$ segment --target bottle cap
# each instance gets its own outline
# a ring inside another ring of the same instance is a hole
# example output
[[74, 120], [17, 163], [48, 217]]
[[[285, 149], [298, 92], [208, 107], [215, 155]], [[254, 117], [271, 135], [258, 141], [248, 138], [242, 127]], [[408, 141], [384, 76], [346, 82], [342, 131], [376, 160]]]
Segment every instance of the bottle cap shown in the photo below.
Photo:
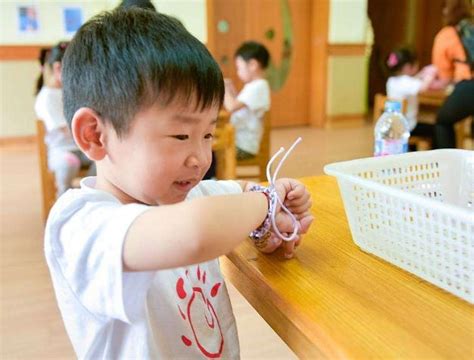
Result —
[[386, 111], [397, 112], [401, 112], [401, 103], [398, 101], [389, 100], [385, 102], [384, 110]]

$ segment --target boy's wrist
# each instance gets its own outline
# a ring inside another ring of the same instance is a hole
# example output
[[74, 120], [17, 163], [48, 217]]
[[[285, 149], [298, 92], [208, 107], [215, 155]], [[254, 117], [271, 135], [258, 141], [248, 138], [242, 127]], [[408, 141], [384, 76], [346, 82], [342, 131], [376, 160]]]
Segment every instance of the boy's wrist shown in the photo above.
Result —
[[271, 216], [275, 210], [275, 206], [276, 202], [275, 199], [276, 193], [274, 189], [255, 184], [249, 188], [249, 191], [261, 192], [267, 197], [268, 205], [268, 211], [266, 216], [264, 220], [260, 226], [249, 234], [249, 238], [251, 238], [254, 242], [257, 247], [265, 247], [269, 236], [272, 223], [271, 222]]

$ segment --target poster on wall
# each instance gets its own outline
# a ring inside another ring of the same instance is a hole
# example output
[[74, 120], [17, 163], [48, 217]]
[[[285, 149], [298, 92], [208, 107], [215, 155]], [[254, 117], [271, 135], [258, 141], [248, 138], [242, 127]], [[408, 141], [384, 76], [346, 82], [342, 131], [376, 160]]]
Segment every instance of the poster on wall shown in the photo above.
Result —
[[38, 12], [36, 6], [20, 6], [17, 8], [18, 16], [18, 29], [20, 33], [25, 34], [32, 33], [36, 33], [39, 31], [39, 27]]
[[83, 22], [83, 11], [81, 7], [65, 7], [63, 10], [64, 27], [64, 31], [66, 35], [73, 35], [81, 26]]

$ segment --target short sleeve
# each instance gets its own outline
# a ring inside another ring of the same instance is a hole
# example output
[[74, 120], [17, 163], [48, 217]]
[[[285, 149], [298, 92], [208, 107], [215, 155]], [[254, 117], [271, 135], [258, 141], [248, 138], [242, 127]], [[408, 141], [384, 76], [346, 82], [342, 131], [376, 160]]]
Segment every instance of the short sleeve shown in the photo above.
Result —
[[416, 96], [420, 92], [422, 84], [422, 80], [411, 76], [404, 75], [402, 76], [394, 77], [390, 77], [387, 82], [386, 89], [388, 97], [396, 99], [404, 99], [410, 96]]
[[462, 78], [470, 78], [470, 76], [467, 65], [455, 61], [455, 60], [464, 61], [466, 58], [463, 46], [455, 28], [451, 26], [447, 26], [440, 30], [440, 31], [436, 36], [434, 40], [432, 54], [432, 62], [436, 67], [438, 71], [438, 76], [442, 79], [459, 81]]
[[406, 95], [407, 96], [412, 96], [417, 95], [420, 91], [422, 84], [422, 80], [414, 77], [408, 76], [404, 76], [402, 82], [401, 81], [402, 90]]
[[251, 111], [256, 112], [260, 111], [263, 112], [267, 111], [269, 109], [270, 101], [270, 93], [268, 83], [264, 80], [258, 80], [260, 81], [255, 81], [244, 86], [244, 87], [237, 97], [237, 100], [246, 105]]
[[[80, 303], [91, 313], [100, 318], [112, 318], [131, 323], [144, 316], [145, 306], [145, 299], [155, 272], [124, 272], [122, 258], [124, 241], [129, 227], [138, 216], [148, 209], [148, 206], [135, 204], [125, 205], [110, 202], [110, 204], [87, 203], [71, 216], [70, 214], [67, 222], [56, 229], [57, 235], [52, 237], [57, 239], [52, 245], [52, 250], [62, 276]], [[61, 224], [61, 220], [54, 223]]]
[[212, 180], [204, 180], [199, 183], [199, 185], [192, 189], [188, 195], [187, 200], [200, 197], [207, 196], [219, 195], [236, 194], [242, 193], [242, 189], [239, 183], [235, 181], [231, 180], [222, 180], [218, 181]]

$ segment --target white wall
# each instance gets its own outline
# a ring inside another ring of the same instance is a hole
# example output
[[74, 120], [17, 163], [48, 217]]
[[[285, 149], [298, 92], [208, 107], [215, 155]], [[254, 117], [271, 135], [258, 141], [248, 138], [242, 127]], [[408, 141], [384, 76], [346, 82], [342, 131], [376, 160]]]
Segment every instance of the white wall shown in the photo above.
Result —
[[354, 43], [358, 44], [364, 42], [366, 38], [367, 24], [367, 0], [331, 0], [330, 6], [329, 23], [329, 43], [333, 44], [338, 43]]
[[[62, 10], [66, 6], [80, 6], [83, 10], [84, 21], [104, 10], [110, 10], [119, 4], [120, 0], [84, 0], [80, 1], [68, 0], [33, 0], [28, 1], [0, 0], [0, 46], [11, 45], [40, 45], [53, 44], [61, 40], [67, 40], [72, 36], [67, 36], [64, 31]], [[33, 60], [25, 61], [0, 61], [0, 137], [12, 137], [30, 135], [35, 133], [34, 95], [33, 94], [35, 81], [39, 71], [37, 62]], [[179, 19], [190, 32], [204, 43], [207, 41], [206, 22], [206, 0], [153, 0], [154, 4], [160, 12], [174, 16]], [[25, 35], [18, 32], [18, 22], [17, 7], [36, 4], [38, 11], [38, 16], [41, 31], [34, 35], [29, 34]]]
[[[329, 56], [328, 62], [327, 109], [327, 116], [366, 114], [367, 108], [368, 57], [369, 52], [363, 55], [339, 55]], [[367, 13], [367, 0], [331, 0], [330, 6], [328, 40], [330, 45], [347, 44], [367, 45], [368, 50], [373, 40], [369, 19]]]
[[[57, 42], [64, 39], [70, 39], [71, 35], [64, 33], [63, 16], [63, 7], [81, 7], [83, 11], [84, 22], [103, 10], [111, 10], [119, 4], [121, 0], [38, 0], [34, 1], [0, 0], [0, 44], [4, 45], [33, 44], [49, 44]], [[207, 41], [206, 22], [206, 0], [152, 0], [159, 12], [171, 15], [179, 19], [192, 34], [205, 43]], [[18, 17], [17, 10], [19, 6], [28, 6], [33, 4], [37, 8], [40, 27], [38, 32], [33, 34], [20, 34], [18, 30]]]

